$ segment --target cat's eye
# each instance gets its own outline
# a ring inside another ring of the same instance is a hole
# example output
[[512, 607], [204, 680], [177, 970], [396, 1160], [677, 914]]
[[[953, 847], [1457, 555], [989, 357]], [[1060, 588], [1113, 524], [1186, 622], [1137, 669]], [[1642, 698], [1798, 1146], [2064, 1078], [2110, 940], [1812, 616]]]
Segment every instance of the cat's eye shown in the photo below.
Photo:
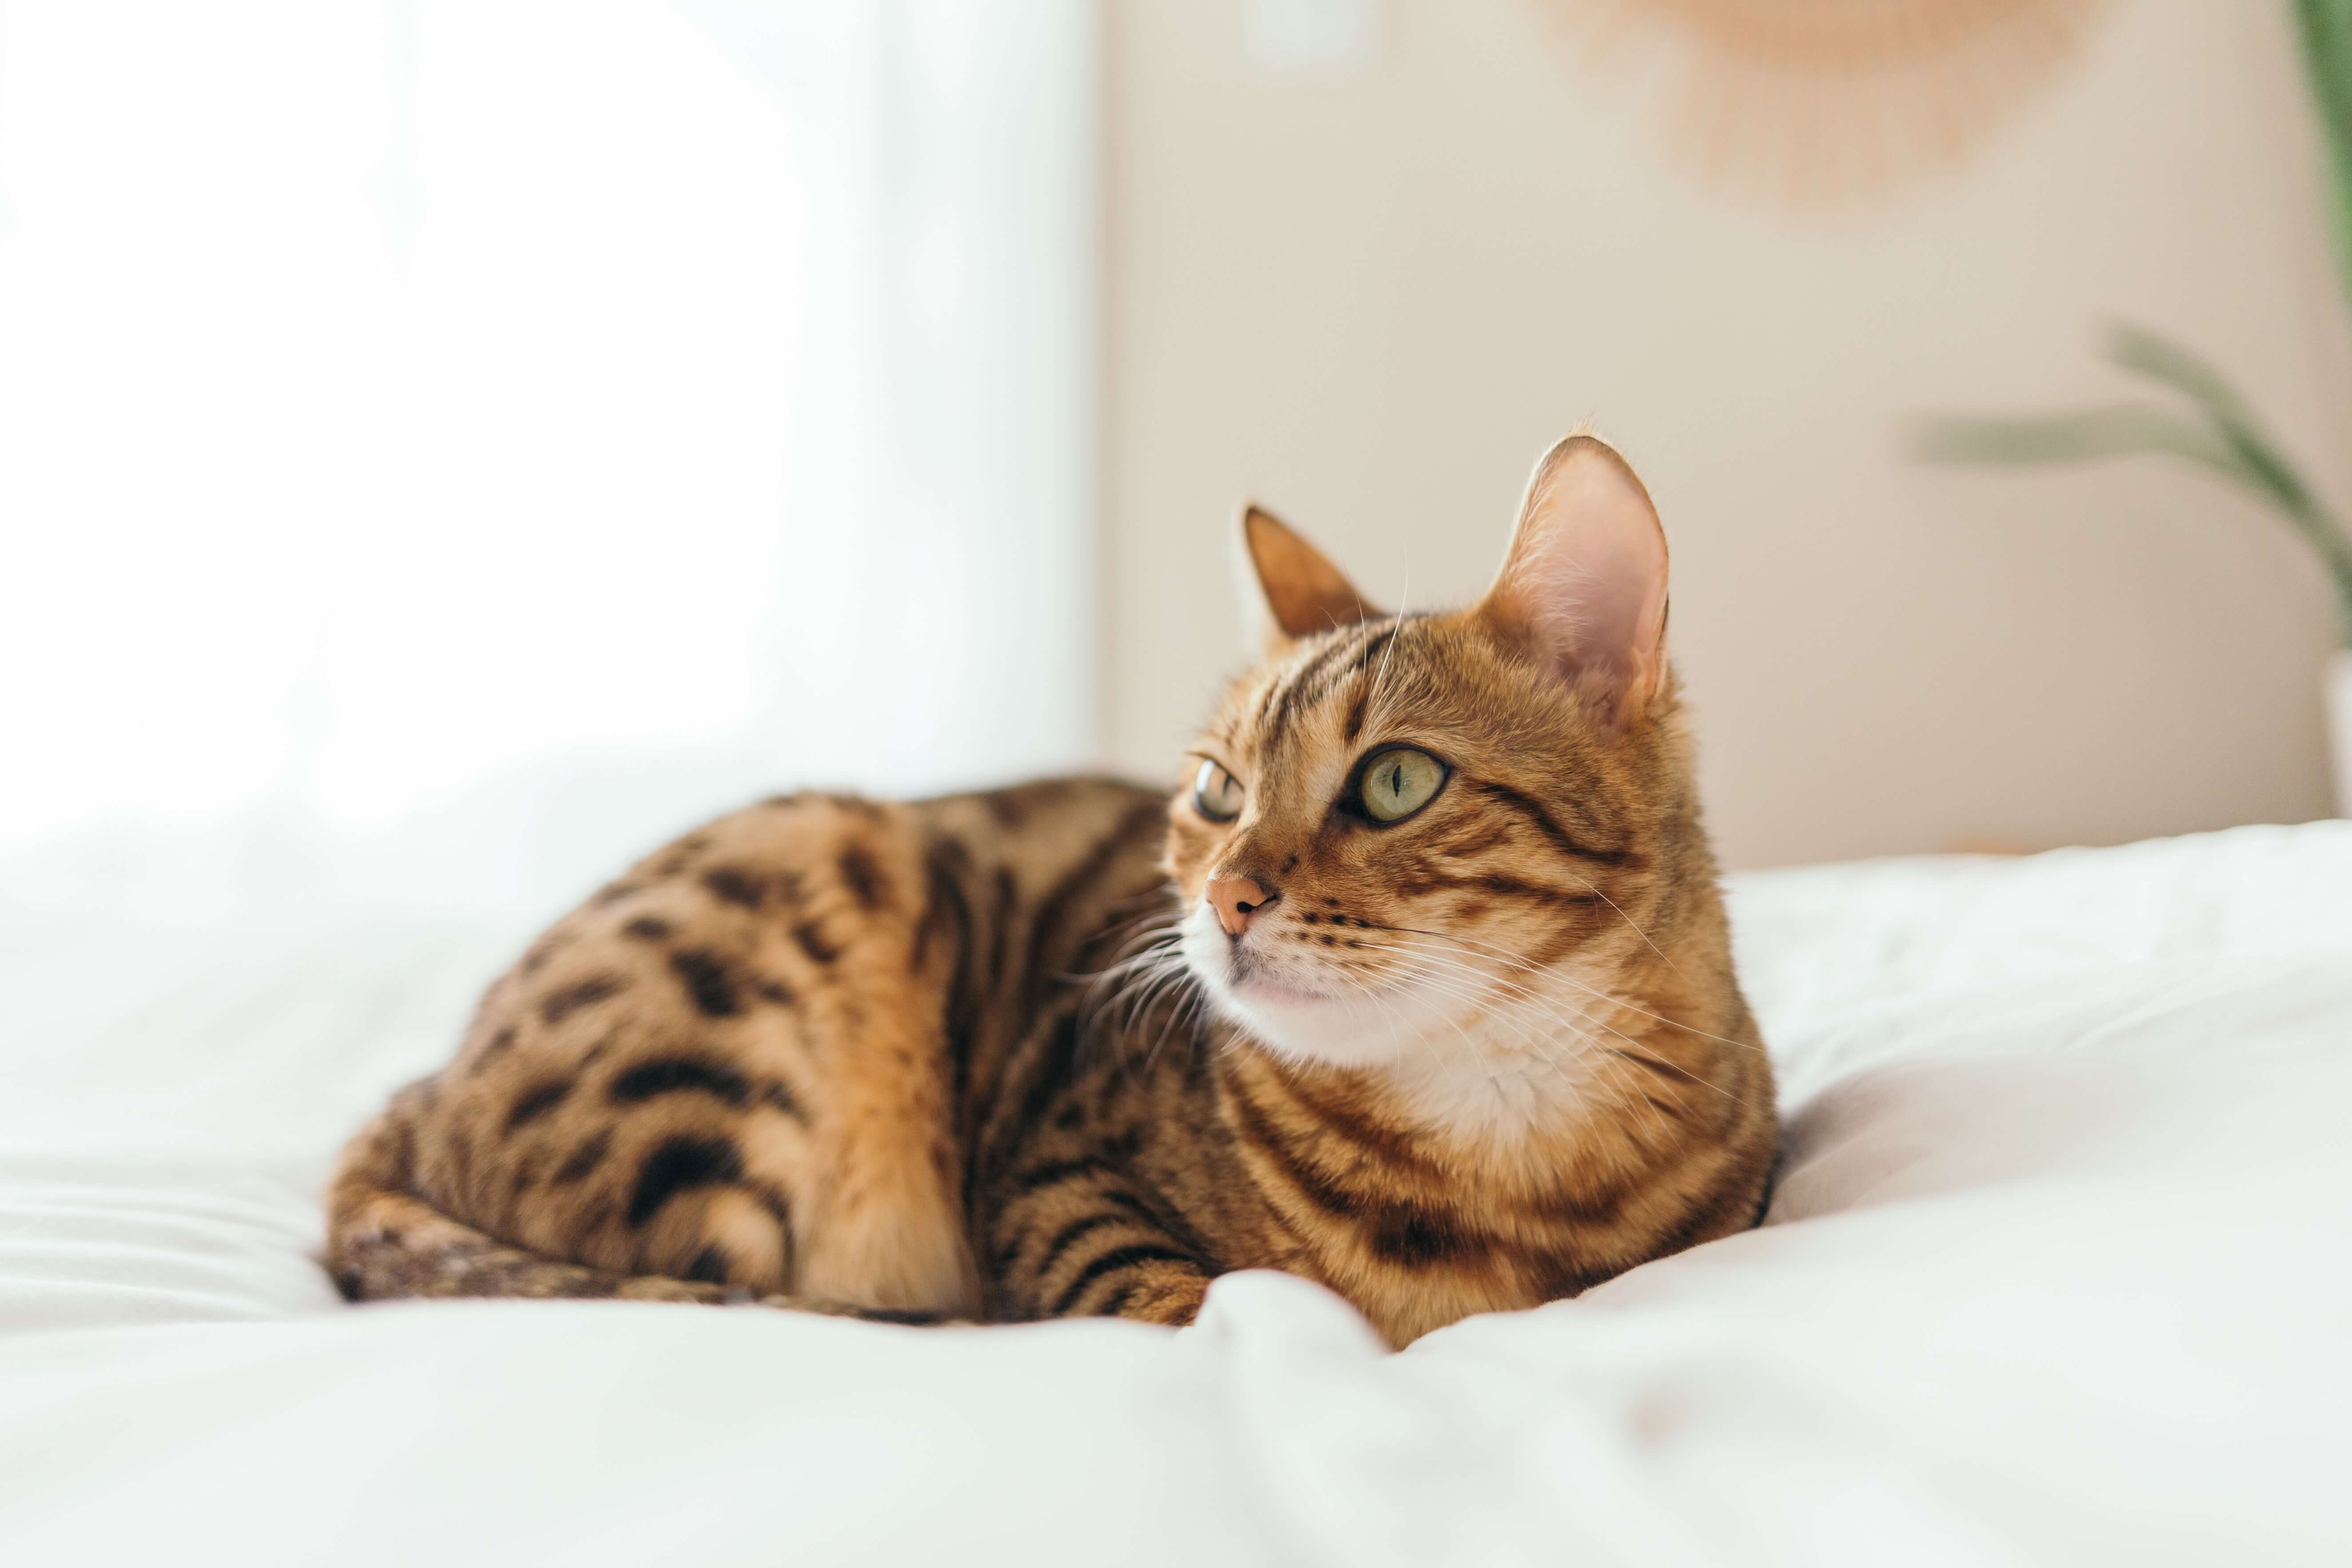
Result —
[[1447, 777], [1444, 765], [1428, 753], [1409, 748], [1398, 748], [1378, 753], [1363, 770], [1359, 794], [1364, 812], [1374, 821], [1384, 825], [1400, 821], [1423, 808], [1436, 794]]
[[1192, 799], [1195, 809], [1204, 817], [1213, 822], [1230, 822], [1239, 816], [1246, 792], [1241, 783], [1214, 761], [1204, 760], [1195, 778]]

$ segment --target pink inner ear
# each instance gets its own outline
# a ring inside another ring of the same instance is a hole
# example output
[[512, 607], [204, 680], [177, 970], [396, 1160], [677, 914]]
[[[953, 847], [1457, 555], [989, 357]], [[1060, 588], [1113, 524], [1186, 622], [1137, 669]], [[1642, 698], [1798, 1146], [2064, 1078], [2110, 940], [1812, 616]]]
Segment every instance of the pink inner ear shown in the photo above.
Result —
[[1587, 526], [1584, 538], [1559, 552], [1563, 558], [1557, 565], [1558, 616], [1569, 624], [1578, 649], [1589, 657], [1613, 657], [1625, 652], [1645, 653], [1654, 644], [1664, 599], [1664, 563], [1654, 527], [1648, 528], [1648, 540], [1633, 530]]
[[1564, 443], [1547, 458], [1530, 489], [1505, 574], [1496, 591], [1497, 607], [1524, 626], [1547, 661], [1579, 686], [1596, 685], [1622, 713], [1645, 702], [1659, 674], [1667, 581], [1667, 557], [1664, 534], [1646, 492], [1613, 451], [1586, 437]]

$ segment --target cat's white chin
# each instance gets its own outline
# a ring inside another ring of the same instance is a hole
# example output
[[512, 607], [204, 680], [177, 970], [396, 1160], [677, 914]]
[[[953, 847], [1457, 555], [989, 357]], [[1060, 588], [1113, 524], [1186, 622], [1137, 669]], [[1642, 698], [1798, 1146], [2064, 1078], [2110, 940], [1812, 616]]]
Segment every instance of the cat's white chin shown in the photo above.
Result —
[[[1234, 948], [1204, 908], [1183, 927], [1184, 957], [1214, 1007], [1262, 1049], [1290, 1062], [1380, 1073], [1413, 1119], [1426, 1127], [1484, 1142], [1521, 1137], [1535, 1126], [1581, 1113], [1591, 1089], [1589, 1062], [1572, 1041], [1544, 1039], [1538, 1016], [1524, 1009], [1465, 1007], [1459, 995], [1430, 986], [1408, 986], [1374, 994], [1318, 970], [1310, 955], [1286, 954], [1279, 964], [1256, 952], [1236, 964]], [[1570, 977], [1567, 1007], [1592, 993], [1592, 984]]]
[[1202, 905], [1184, 924], [1183, 955], [1216, 1010], [1265, 1048], [1282, 1058], [1343, 1068], [1367, 1068], [1392, 1062], [1431, 1025], [1414, 1001], [1332, 986], [1329, 976], [1318, 974], [1310, 959], [1291, 958], [1279, 963], [1255, 952], [1237, 963], [1234, 946], [1219, 928], [1213, 913]]

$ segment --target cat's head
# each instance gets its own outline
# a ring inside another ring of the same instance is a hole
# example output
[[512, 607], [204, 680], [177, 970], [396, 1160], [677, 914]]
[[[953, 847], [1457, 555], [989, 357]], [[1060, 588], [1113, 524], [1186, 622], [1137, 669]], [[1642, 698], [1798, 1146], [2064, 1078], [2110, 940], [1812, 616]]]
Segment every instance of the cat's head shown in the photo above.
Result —
[[1545, 993], [1605, 993], [1694, 889], [1712, 906], [1713, 869], [1693, 804], [1689, 759], [1665, 652], [1668, 550], [1650, 497], [1621, 456], [1596, 437], [1576, 435], [1551, 448], [1535, 468], [1500, 574], [1484, 598], [1465, 611], [1392, 615], [1372, 607], [1309, 542], [1256, 508], [1244, 517], [1246, 545], [1276, 628], [1267, 660], [1234, 683], [1199, 737], [1171, 808], [1167, 865], [1182, 898], [1181, 944], [1186, 962], [1218, 1008], [1264, 1047], [1290, 1058], [1350, 1067], [1378, 1064], [1459, 1031], [1465, 1018]]

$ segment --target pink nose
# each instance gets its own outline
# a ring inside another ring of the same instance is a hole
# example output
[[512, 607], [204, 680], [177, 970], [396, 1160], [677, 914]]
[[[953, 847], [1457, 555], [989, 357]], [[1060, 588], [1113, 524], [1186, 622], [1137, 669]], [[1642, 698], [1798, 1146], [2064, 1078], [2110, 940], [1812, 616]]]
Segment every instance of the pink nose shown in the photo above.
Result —
[[1269, 901], [1271, 896], [1253, 879], [1244, 877], [1220, 877], [1212, 879], [1207, 885], [1204, 896], [1217, 912], [1220, 924], [1229, 936], [1237, 938], [1244, 932], [1250, 915]]

